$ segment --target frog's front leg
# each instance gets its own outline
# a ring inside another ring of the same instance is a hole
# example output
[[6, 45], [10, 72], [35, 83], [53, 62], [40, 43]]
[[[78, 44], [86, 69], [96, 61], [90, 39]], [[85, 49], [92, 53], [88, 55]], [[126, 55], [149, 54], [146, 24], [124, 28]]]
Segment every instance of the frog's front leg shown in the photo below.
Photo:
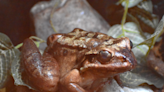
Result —
[[71, 71], [63, 77], [60, 81], [60, 82], [62, 86], [63, 88], [64, 86], [64, 90], [61, 91], [63, 92], [88, 92], [86, 90], [82, 88], [79, 84], [82, 83], [82, 78], [78, 70], [76, 69], [74, 69]]
[[21, 72], [23, 81], [28, 85], [37, 90], [42, 92], [54, 92], [56, 91], [58, 87], [59, 77], [59, 67], [57, 62], [52, 56], [47, 53], [46, 53], [42, 56], [39, 51], [35, 44], [32, 40], [28, 39], [26, 39], [23, 44], [23, 45], [21, 53]]

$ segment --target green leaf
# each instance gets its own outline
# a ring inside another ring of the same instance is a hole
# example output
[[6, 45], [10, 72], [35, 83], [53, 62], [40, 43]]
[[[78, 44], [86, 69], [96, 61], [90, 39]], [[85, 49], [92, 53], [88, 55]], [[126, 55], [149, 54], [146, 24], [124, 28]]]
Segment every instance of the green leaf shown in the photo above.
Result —
[[7, 84], [9, 79], [10, 81], [11, 77], [11, 74], [10, 76], [11, 72], [10, 70], [11, 64], [13, 61], [15, 57], [15, 50], [13, 45], [10, 39], [9, 38], [9, 37], [2, 33], [0, 33], [0, 88], [4, 88]]

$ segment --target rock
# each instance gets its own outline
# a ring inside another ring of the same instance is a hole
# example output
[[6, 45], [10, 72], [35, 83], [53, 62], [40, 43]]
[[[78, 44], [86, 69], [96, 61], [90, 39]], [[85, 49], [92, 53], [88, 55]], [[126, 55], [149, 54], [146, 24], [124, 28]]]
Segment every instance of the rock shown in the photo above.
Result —
[[[85, 30], [90, 31], [98, 32], [107, 33], [109, 26], [107, 22], [93, 9], [90, 6], [86, 1], [87, 0], [50, 0], [52, 1], [45, 2], [41, 2], [35, 5], [31, 10], [32, 16], [34, 23], [36, 35], [41, 38], [45, 40], [46, 40], [48, 36], [55, 33], [50, 23], [50, 18], [56, 31], [60, 33], [66, 33], [71, 31], [75, 28], [80, 28]], [[41, 44], [40, 47], [43, 50], [46, 46], [45, 42], [44, 44]], [[51, 17], [51, 12], [53, 13]], [[62, 2], [59, 2], [60, 1]], [[53, 9], [53, 12], [52, 11]]]
[[110, 82], [112, 83], [106, 83], [104, 87], [101, 91], [102, 92], [153, 92], [153, 90], [152, 90], [148, 87], [144, 86], [140, 86], [132, 88], [127, 87], [123, 87], [123, 88], [119, 86], [115, 80], [114, 79]]

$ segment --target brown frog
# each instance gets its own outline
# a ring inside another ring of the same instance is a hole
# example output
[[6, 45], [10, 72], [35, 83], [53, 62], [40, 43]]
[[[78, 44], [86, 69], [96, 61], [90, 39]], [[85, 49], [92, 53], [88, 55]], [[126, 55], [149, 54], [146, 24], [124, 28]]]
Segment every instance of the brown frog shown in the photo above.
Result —
[[50, 92], [90, 92], [95, 91], [101, 88], [102, 84], [120, 73], [131, 70], [135, 67], [137, 63], [132, 51], [131, 52], [132, 44], [127, 37], [121, 38], [114, 38], [102, 33], [96, 32], [88, 32], [81, 29], [75, 28], [72, 32], [65, 34], [54, 34], [49, 37], [47, 43], [48, 45], [44, 52], [43, 56], [41, 56], [40, 52], [32, 41], [28, 39], [24, 41], [24, 44], [22, 48], [22, 57], [21, 61], [22, 73], [22, 78], [25, 83], [29, 85], [33, 88], [39, 91]]

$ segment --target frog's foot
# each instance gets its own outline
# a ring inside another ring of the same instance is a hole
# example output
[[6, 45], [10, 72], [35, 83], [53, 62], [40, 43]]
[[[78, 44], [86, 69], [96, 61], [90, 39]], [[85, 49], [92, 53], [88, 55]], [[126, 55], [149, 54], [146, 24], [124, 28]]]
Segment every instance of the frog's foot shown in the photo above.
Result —
[[45, 53], [42, 57], [38, 49], [33, 41], [29, 39], [26, 39], [23, 44], [22, 50], [21, 53], [21, 68], [22, 78], [25, 83], [35, 89], [41, 91], [51, 92], [55, 92], [57, 89], [58, 84], [59, 80], [59, 67], [57, 61], [50, 55], [46, 53]]
[[65, 87], [66, 89], [61, 92], [88, 92], [79, 85], [82, 81], [82, 79], [78, 70], [76, 69], [74, 69], [67, 74], [61, 79], [61, 85]]

